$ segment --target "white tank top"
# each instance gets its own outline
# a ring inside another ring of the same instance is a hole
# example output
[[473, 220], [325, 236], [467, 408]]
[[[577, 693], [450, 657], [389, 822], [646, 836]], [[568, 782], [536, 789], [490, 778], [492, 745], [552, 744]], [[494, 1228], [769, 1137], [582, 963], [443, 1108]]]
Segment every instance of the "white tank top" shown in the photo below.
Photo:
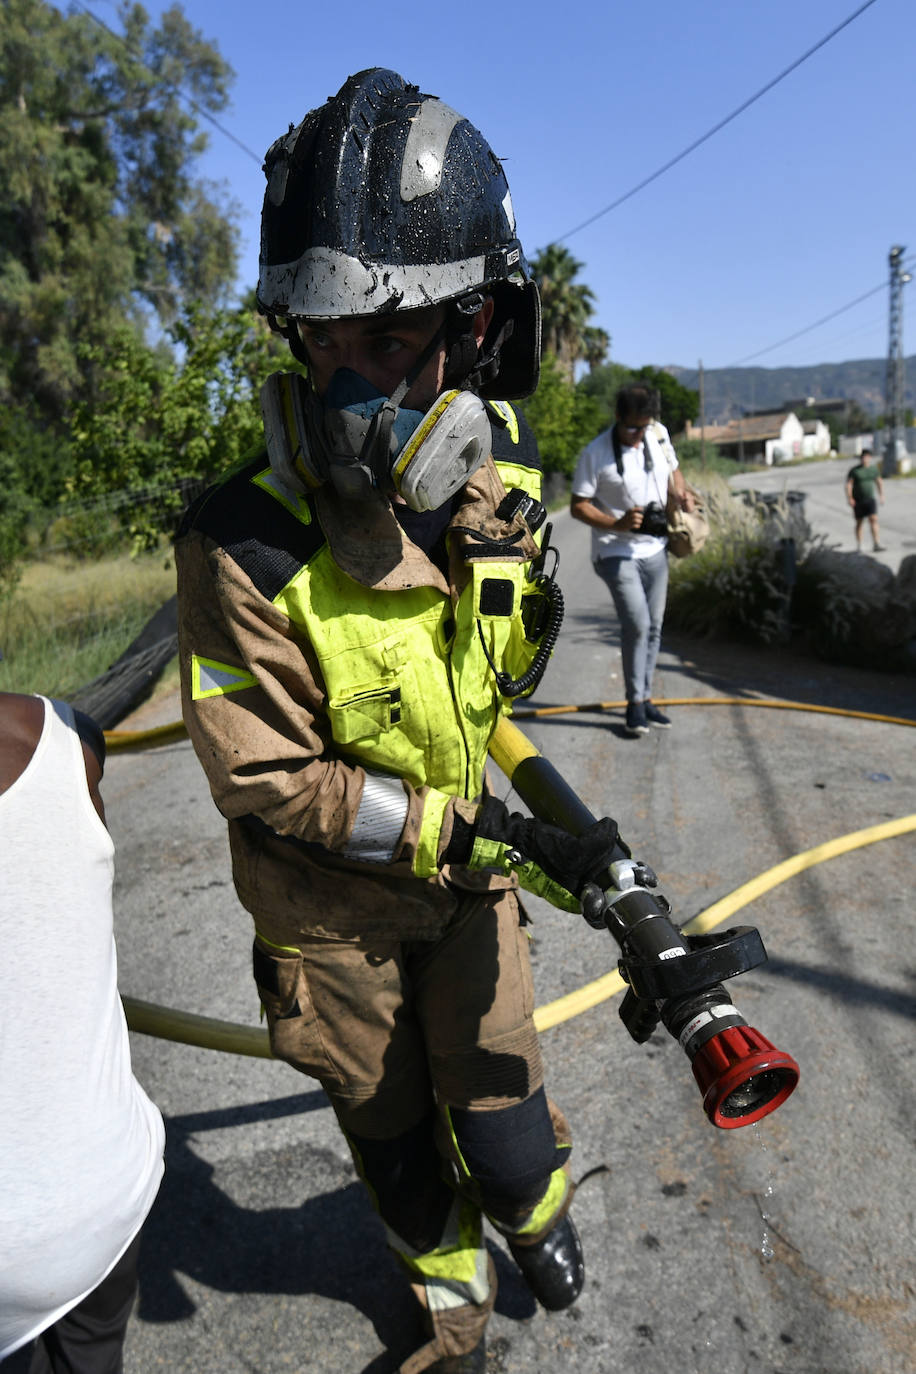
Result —
[[0, 1359], [26, 1343], [96, 1288], [135, 1237], [155, 1198], [163, 1171], [164, 1130], [161, 1116], [132, 1075], [127, 1027], [118, 993], [112, 910], [113, 843], [90, 798], [81, 746], [69, 705], [44, 699], [45, 717], [41, 738], [25, 771], [0, 797]]

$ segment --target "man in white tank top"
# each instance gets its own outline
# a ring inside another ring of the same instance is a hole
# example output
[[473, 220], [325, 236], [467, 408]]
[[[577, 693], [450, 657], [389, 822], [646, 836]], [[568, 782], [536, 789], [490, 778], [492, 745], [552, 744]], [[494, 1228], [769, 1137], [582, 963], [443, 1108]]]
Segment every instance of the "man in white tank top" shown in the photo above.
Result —
[[121, 1370], [124, 1336], [136, 1293], [139, 1232], [157, 1193], [163, 1171], [164, 1130], [161, 1115], [132, 1075], [127, 1028], [118, 993], [112, 905], [113, 850], [98, 789], [104, 762], [104, 736], [95, 724], [63, 702], [0, 692], [0, 1254], [0, 1360], [35, 1340], [29, 1374], [111, 1374]]

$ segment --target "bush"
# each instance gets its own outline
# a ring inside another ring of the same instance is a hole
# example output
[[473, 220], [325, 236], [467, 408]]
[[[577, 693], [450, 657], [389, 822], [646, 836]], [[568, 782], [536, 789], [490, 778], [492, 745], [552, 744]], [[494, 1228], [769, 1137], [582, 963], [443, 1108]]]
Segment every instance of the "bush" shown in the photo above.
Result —
[[905, 558], [896, 576], [874, 558], [827, 548], [813, 551], [799, 572], [794, 604], [795, 620], [815, 653], [827, 661], [892, 670], [907, 670], [913, 666], [913, 647], [916, 636], [916, 555]]
[[896, 577], [875, 559], [829, 547], [824, 536], [814, 535], [799, 507], [783, 497], [763, 501], [748, 493], [732, 493], [723, 479], [708, 473], [705, 479], [692, 481], [705, 498], [712, 533], [702, 551], [686, 559], [671, 561], [666, 623], [699, 636], [746, 639], [767, 644], [783, 643], [796, 635], [823, 660], [902, 672], [913, 667], [916, 644], [916, 555], [905, 558]]
[[710, 536], [701, 552], [683, 560], [672, 560], [666, 621], [671, 626], [698, 635], [745, 638], [769, 644], [784, 641], [792, 632], [791, 608], [796, 569], [823, 540], [813, 534], [805, 519], [783, 498], [768, 507], [731, 492], [723, 478], [713, 474], [690, 473], [704, 500], [710, 523]]
[[748, 472], [747, 466], [722, 455], [716, 445], [708, 442], [702, 445], [699, 439], [674, 438], [674, 444], [680, 464], [688, 481], [695, 485], [702, 482], [711, 475], [715, 474], [726, 478]]

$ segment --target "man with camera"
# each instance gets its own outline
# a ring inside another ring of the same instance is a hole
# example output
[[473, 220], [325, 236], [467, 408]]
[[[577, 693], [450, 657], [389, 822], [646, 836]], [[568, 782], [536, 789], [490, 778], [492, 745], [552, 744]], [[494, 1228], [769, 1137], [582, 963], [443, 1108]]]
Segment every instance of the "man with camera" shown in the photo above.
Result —
[[592, 441], [580, 454], [572, 484], [571, 515], [592, 528], [592, 559], [597, 572], [609, 587], [621, 625], [621, 650], [627, 702], [626, 733], [635, 738], [648, 733], [650, 725], [669, 729], [671, 722], [651, 701], [651, 686], [660, 643], [668, 586], [666, 505], [670, 497], [690, 512], [695, 502], [684, 481], [668, 432], [654, 417], [658, 410], [658, 393], [641, 384], [622, 388], [617, 396], [615, 424]]

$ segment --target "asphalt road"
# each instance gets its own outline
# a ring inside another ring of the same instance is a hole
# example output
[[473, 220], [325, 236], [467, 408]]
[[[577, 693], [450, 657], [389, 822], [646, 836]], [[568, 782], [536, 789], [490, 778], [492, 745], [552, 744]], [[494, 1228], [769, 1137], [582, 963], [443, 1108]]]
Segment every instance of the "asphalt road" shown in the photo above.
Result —
[[[916, 1122], [913, 1042], [915, 865], [912, 833], [827, 858], [761, 895], [728, 922], [758, 926], [770, 959], [729, 986], [744, 1017], [800, 1063], [801, 1083], [787, 1103], [757, 1126], [721, 1132], [706, 1121], [685, 1054], [663, 1030], [642, 1047], [629, 1040], [613, 998], [542, 1033], [549, 1091], [564, 1107], [575, 1131], [574, 1176], [583, 1182], [574, 1207], [589, 1273], [578, 1306], [560, 1315], [537, 1310], [499, 1239], [491, 1238], [501, 1288], [490, 1330], [490, 1374], [564, 1369], [589, 1374], [866, 1374], [910, 1374], [914, 1367], [913, 1150]], [[384, 1374], [419, 1341], [411, 1308], [320, 1089], [282, 1064], [215, 1053], [134, 1034], [134, 1069], [167, 1118], [167, 1173], [143, 1241], [140, 1302], [127, 1339], [126, 1374], [261, 1374], [286, 1369], [324, 1374]], [[655, 698], [693, 701], [670, 708], [674, 728], [634, 742], [623, 736], [622, 710], [546, 715], [519, 723], [596, 814], [612, 813], [635, 851], [654, 866], [680, 923], [789, 857], [916, 810], [916, 737], [909, 726], [844, 714], [855, 710], [916, 719], [914, 679], [839, 669], [789, 655], [670, 641], [660, 660]], [[250, 975], [250, 921], [233, 894], [224, 830], [188, 743], [109, 757], [104, 792], [117, 852], [116, 910], [122, 994], [256, 1026], [258, 1005]], [[530, 708], [617, 701], [622, 695], [616, 628], [605, 589], [589, 567], [585, 530], [563, 513], [554, 521], [568, 616], [548, 673]], [[538, 1004], [574, 991], [616, 966], [614, 941], [578, 919], [531, 901]], [[916, 528], [888, 500], [884, 540], [900, 554]], [[809, 487], [809, 516], [835, 503], [835, 486], [820, 463]], [[142, 728], [177, 718], [174, 697], [152, 702], [124, 725]], [[774, 709], [754, 703], [776, 698], [834, 708], [831, 712]], [[808, 471], [765, 474], [798, 490]], [[497, 770], [497, 789], [511, 801], [511, 787]]]

